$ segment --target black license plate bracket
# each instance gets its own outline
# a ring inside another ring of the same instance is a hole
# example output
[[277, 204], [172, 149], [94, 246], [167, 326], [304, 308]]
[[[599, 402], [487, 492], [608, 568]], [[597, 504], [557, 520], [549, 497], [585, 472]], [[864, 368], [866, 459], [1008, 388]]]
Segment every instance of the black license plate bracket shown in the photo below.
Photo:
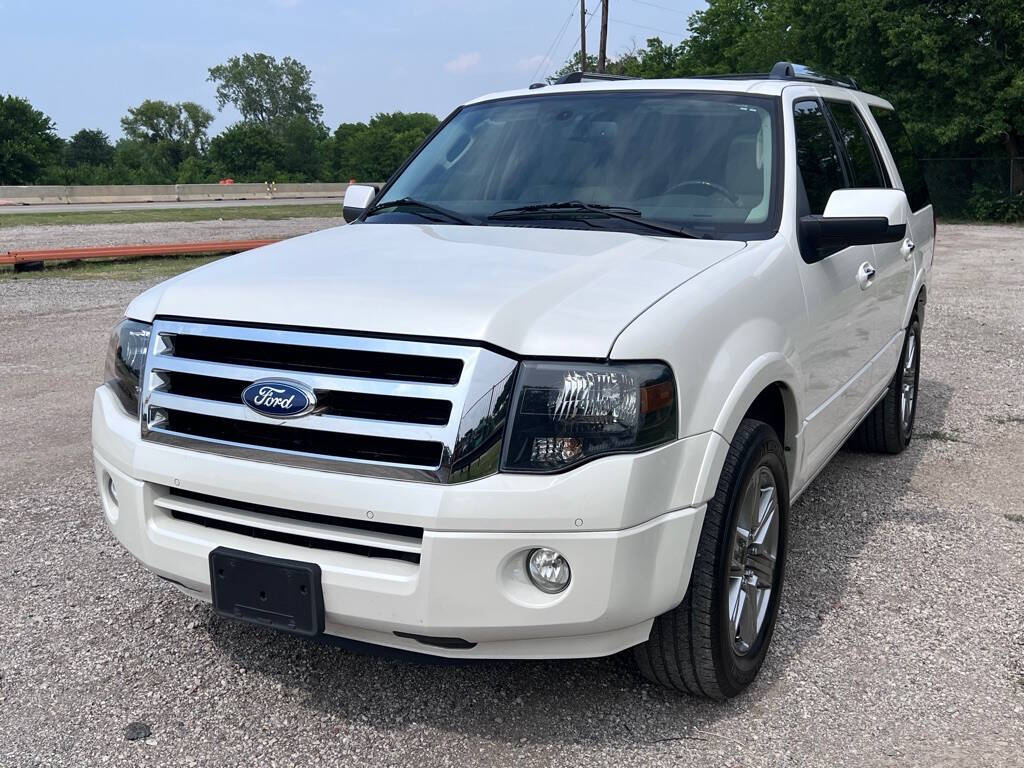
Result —
[[324, 631], [324, 610], [320, 568], [317, 564], [272, 557], [221, 547], [211, 551], [209, 558], [213, 607], [218, 615], [241, 620], [306, 636], [316, 636]]

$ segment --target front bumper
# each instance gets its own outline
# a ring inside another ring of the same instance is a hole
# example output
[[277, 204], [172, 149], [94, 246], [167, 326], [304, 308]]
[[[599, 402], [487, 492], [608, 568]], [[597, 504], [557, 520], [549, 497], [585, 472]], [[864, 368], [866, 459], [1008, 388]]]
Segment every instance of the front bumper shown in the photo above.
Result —
[[[704, 505], [673, 507], [674, 499], [689, 497], [685, 477], [698, 478], [714, 437], [689, 438], [646, 454], [609, 457], [556, 477], [498, 475], [462, 485], [446, 486], [378, 479], [275, 466], [142, 442], [137, 421], [125, 414], [106, 386], [95, 394], [92, 430], [96, 471], [106, 520], [116, 537], [144, 566], [198, 598], [210, 600], [208, 553], [220, 546], [317, 564], [321, 565], [327, 633], [355, 640], [450, 657], [547, 658], [608, 655], [646, 640], [652, 619], [680, 602], [685, 591], [704, 514]], [[419, 563], [307, 547], [210, 528], [174, 517], [164, 504], [173, 487], [250, 503], [423, 528]], [[572, 567], [572, 582], [563, 593], [548, 596], [532, 586], [522, 570], [526, 552], [542, 545], [561, 551]], [[396, 632], [436, 638], [460, 638], [475, 645], [471, 648], [443, 648], [396, 636]], [[680, 479], [678, 468], [688, 460], [697, 465]]]

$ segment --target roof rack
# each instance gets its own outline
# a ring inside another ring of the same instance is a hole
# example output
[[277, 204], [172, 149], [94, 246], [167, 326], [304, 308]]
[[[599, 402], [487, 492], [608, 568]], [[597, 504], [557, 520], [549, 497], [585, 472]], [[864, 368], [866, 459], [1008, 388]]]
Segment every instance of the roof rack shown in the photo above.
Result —
[[618, 75], [606, 73], [576, 71], [568, 73], [557, 80], [554, 84], [558, 85], [565, 84], [574, 84], [586, 81], [634, 80], [639, 78], [623, 75]]
[[769, 78], [792, 80], [807, 81], [859, 90], [859, 86], [853, 77], [839, 77], [817, 72], [804, 65], [781, 61], [775, 64], [769, 74]]
[[[859, 90], [859, 86], [853, 77], [840, 77], [820, 73], [804, 65], [781, 60], [775, 64], [769, 73], [740, 73], [688, 76], [688, 79], [722, 79], [733, 80], [774, 79], [810, 82]], [[629, 76], [604, 73], [575, 71], [569, 73], [556, 80], [555, 85], [574, 84], [589, 81], [635, 80], [639, 78]], [[544, 87], [545, 83], [536, 83], [529, 85], [530, 89]]]
[[769, 73], [736, 73], [686, 76], [688, 79], [756, 80], [765, 79], [793, 80], [804, 82], [811, 82], [859, 90], [859, 86], [853, 77], [838, 77], [817, 72], [804, 65], [781, 61], [775, 64]]

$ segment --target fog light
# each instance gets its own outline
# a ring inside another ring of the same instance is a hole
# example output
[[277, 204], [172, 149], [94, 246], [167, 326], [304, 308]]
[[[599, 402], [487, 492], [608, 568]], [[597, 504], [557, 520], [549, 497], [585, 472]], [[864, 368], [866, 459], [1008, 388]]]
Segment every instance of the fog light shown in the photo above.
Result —
[[549, 594], [555, 594], [564, 590], [569, 584], [571, 573], [569, 565], [565, 558], [558, 552], [548, 548], [539, 548], [531, 551], [527, 558], [527, 568], [530, 579], [535, 586], [542, 591]]
[[115, 505], [118, 505], [118, 498], [116, 488], [113, 479], [110, 475], [107, 475], [106, 478], [107, 491], [109, 496]]

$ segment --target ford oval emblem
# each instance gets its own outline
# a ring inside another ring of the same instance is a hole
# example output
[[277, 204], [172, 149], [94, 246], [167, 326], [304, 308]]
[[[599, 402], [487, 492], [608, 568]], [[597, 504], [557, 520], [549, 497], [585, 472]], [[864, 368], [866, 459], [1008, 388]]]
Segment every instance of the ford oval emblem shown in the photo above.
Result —
[[316, 407], [316, 397], [312, 390], [300, 383], [277, 379], [262, 379], [251, 384], [242, 391], [242, 400], [248, 408], [259, 414], [270, 418], [283, 419], [297, 418], [310, 412]]

